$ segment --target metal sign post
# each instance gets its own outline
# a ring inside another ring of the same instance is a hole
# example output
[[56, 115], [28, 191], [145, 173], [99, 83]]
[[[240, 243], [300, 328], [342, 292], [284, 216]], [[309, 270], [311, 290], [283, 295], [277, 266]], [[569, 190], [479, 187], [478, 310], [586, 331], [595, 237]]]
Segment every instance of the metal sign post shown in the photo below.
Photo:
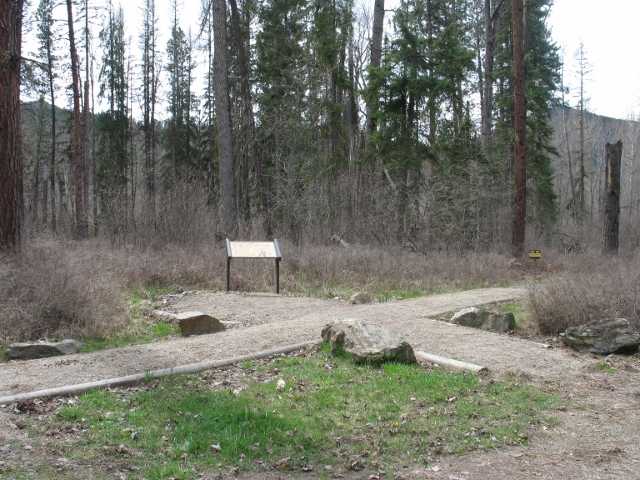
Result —
[[230, 267], [232, 258], [273, 258], [275, 261], [275, 271], [276, 293], [279, 294], [279, 263], [281, 259], [281, 255], [277, 239], [275, 239], [271, 242], [255, 241], [232, 241], [226, 238], [227, 255], [226, 290], [230, 292]]

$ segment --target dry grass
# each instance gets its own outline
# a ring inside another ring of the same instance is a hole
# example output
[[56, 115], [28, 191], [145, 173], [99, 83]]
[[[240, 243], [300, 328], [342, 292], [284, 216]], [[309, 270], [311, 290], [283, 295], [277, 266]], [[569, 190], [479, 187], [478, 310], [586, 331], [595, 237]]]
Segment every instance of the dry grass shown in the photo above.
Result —
[[2, 321], [0, 341], [33, 340], [48, 337], [98, 337], [128, 321], [124, 297], [116, 273], [102, 257], [99, 252], [77, 248], [73, 243], [42, 241], [25, 245], [19, 258], [0, 258], [0, 317]]
[[542, 334], [557, 334], [564, 331], [571, 326], [576, 326], [597, 319], [613, 317], [620, 317], [628, 319], [636, 329], [640, 329], [640, 258], [631, 254], [622, 254], [618, 256], [603, 256], [598, 253], [570, 254], [564, 257], [565, 266], [558, 276], [543, 284], [536, 285], [529, 289], [527, 304], [529, 319]]
[[524, 279], [528, 272], [518, 269], [508, 269], [509, 258], [498, 254], [453, 254], [449, 255], [434, 253], [424, 255], [394, 247], [380, 248], [361, 246], [353, 246], [346, 248], [335, 246], [325, 247], [321, 246], [295, 247], [288, 245], [283, 249], [287, 255], [285, 266], [288, 281], [293, 289], [303, 290], [316, 289], [329, 289], [339, 286], [362, 289], [372, 292], [388, 289], [399, 290], [415, 290], [425, 294], [445, 290], [513, 283]]
[[[285, 241], [280, 241], [284, 257], [281, 266], [281, 292], [334, 296], [362, 289], [380, 298], [402, 295], [418, 295], [447, 290], [512, 284], [536, 277], [550, 280], [531, 289], [528, 303], [529, 317], [541, 333], [557, 333], [569, 326], [604, 316], [624, 316], [639, 326], [637, 286], [640, 282], [640, 265], [632, 256], [608, 257], [584, 254], [546, 254], [535, 272], [530, 265], [509, 268], [509, 257], [493, 253], [463, 254], [419, 254], [396, 247], [378, 248], [354, 245], [349, 248], [338, 246], [297, 246]], [[226, 251], [222, 242], [192, 246], [167, 246], [156, 249], [114, 246], [113, 242], [96, 239], [80, 242], [42, 238], [28, 242], [19, 258], [0, 258], [0, 343], [51, 337], [99, 338], [107, 336], [128, 321], [127, 303], [132, 291], [145, 292], [176, 284], [193, 289], [225, 289]], [[273, 262], [261, 260], [233, 260], [232, 265], [232, 289], [242, 291], [273, 291]]]

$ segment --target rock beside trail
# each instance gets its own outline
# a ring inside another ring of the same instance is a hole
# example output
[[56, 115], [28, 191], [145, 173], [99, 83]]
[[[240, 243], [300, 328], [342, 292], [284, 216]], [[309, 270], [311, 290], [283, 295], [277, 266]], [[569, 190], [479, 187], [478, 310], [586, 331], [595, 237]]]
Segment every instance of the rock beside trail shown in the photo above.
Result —
[[219, 332], [226, 329], [225, 325], [216, 318], [201, 312], [184, 312], [176, 315], [175, 319], [177, 320], [181, 333], [183, 337], [194, 335], [199, 335]]
[[350, 297], [349, 303], [354, 305], [367, 304], [371, 303], [372, 301], [371, 297], [366, 293], [364, 292], [357, 292]]
[[506, 332], [515, 328], [515, 318], [511, 312], [501, 313], [495, 313], [472, 307], [458, 311], [452, 318], [451, 322], [455, 324], [488, 331]]
[[80, 348], [84, 346], [82, 342], [71, 339], [66, 339], [59, 342], [16, 343], [10, 345], [10, 347], [6, 352], [8, 359], [17, 360], [24, 360], [41, 358], [65, 355], [73, 354], [77, 353]]
[[402, 363], [415, 363], [416, 359], [412, 348], [407, 341], [396, 332], [391, 332], [375, 324], [365, 322], [355, 319], [346, 319], [326, 325], [322, 331], [322, 338], [331, 345], [332, 350], [340, 348], [348, 352], [356, 363], [380, 363], [386, 361], [394, 361]]
[[640, 334], [633, 328], [628, 320], [623, 318], [607, 318], [593, 321], [577, 327], [569, 327], [560, 337], [564, 344], [579, 351], [583, 351], [605, 355], [613, 353], [633, 353], [637, 352], [640, 345]]

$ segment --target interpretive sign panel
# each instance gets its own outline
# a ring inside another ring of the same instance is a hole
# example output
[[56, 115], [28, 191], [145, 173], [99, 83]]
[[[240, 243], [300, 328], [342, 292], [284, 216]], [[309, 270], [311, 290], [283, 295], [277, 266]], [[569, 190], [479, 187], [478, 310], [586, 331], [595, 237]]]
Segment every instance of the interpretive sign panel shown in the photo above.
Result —
[[226, 239], [227, 251], [227, 291], [230, 291], [230, 266], [232, 258], [256, 258], [275, 259], [275, 270], [276, 292], [279, 295], [279, 263], [281, 259], [281, 255], [278, 243], [275, 238], [272, 242], [258, 241], [233, 241]]
[[236, 258], [279, 258], [280, 256], [276, 249], [277, 242], [261, 242], [255, 241], [251, 242], [233, 241], [229, 241], [230, 249], [229, 256]]

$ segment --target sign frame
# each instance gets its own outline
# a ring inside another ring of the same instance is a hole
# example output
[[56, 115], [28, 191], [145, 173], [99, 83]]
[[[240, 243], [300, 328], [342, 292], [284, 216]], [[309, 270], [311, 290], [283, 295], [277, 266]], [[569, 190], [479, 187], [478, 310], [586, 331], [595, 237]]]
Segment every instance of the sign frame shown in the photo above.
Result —
[[535, 260], [540, 259], [541, 257], [541, 251], [539, 250], [530, 250], [529, 253], [529, 258]]
[[279, 294], [279, 264], [282, 257], [277, 239], [271, 241], [234, 241], [228, 238], [226, 239], [227, 259], [226, 284], [226, 291], [230, 292], [230, 270], [232, 258], [257, 259], [269, 259], [273, 258], [275, 262], [275, 272], [276, 294]]

